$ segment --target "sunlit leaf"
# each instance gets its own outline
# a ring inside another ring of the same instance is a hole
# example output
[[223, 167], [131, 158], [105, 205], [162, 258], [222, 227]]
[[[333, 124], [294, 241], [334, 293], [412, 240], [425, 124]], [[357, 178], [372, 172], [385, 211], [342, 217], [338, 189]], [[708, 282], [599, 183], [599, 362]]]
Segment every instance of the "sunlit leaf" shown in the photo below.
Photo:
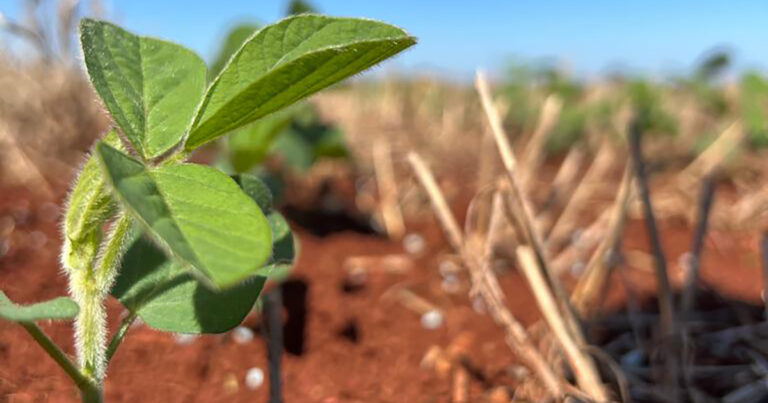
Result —
[[259, 30], [247, 41], [231, 59], [222, 72], [210, 86], [186, 144], [186, 149], [191, 150], [230, 131], [248, 124], [264, 116], [370, 67], [396, 54], [414, 44], [415, 39], [399, 28], [383, 23], [365, 19], [339, 18], [305, 14], [288, 18]]
[[149, 234], [179, 261], [195, 269], [215, 285], [221, 287], [230, 286], [251, 276], [267, 261], [271, 253], [272, 240], [268, 222], [258, 205], [245, 194], [230, 177], [213, 168], [191, 164], [172, 164], [149, 169], [141, 163], [101, 142], [97, 149], [109, 181], [124, 207], [147, 228]]
[[194, 52], [173, 43], [147, 37], [137, 36], [115, 25], [102, 21], [83, 19], [80, 26], [81, 42], [85, 63], [92, 83], [110, 114], [137, 152], [146, 158], [156, 157], [180, 142], [190, 126], [191, 120], [205, 90], [206, 78], [206, 68], [204, 63]]

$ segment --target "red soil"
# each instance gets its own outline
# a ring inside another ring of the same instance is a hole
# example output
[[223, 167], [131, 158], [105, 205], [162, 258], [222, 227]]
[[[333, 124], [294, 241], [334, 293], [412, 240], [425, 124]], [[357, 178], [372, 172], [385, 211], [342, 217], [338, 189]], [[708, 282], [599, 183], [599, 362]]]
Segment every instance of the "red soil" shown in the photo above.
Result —
[[[403, 253], [402, 243], [346, 231], [321, 238], [297, 228], [302, 250], [293, 278], [308, 285], [307, 324], [304, 354], [284, 356], [284, 394], [287, 402], [448, 402], [451, 381], [419, 365], [430, 345], [446, 346], [462, 333], [468, 333], [474, 341], [469, 350], [470, 364], [477, 368], [479, 376], [470, 382], [471, 400], [478, 401], [490, 385], [516, 385], [510, 366], [515, 360], [503, 340], [503, 335], [487, 316], [474, 312], [467, 298], [466, 279], [462, 278], [462, 289], [453, 295], [442, 291], [438, 265], [447, 247], [435, 222], [430, 219], [410, 229], [425, 236], [426, 247], [409, 272], [400, 274], [379, 272], [371, 274], [362, 288], [351, 292], [344, 289], [346, 274], [342, 264], [349, 256]], [[254, 366], [267, 370], [264, 340], [260, 337], [245, 345], [236, 343], [229, 335], [205, 335], [184, 346], [176, 342], [173, 336], [141, 326], [132, 329], [110, 365], [105, 391], [107, 401], [207, 402], [218, 401], [246, 402], [267, 401], [268, 383], [253, 391], [244, 386], [245, 371]], [[58, 215], [53, 204], [42, 204], [24, 190], [6, 188], [0, 196], [0, 287], [16, 302], [32, 302], [66, 294], [66, 282], [58, 269]], [[77, 393], [67, 378], [18, 325], [0, 321], [0, 402], [78, 401]], [[755, 237], [711, 231], [703, 258], [703, 282], [730, 296], [758, 303], [762, 287]], [[445, 324], [436, 330], [426, 330], [420, 325], [419, 315], [407, 309], [387, 292], [402, 284], [445, 311]], [[538, 311], [524, 280], [513, 270], [500, 277], [511, 311], [526, 325], [538, 319]], [[679, 283], [677, 257], [688, 248], [690, 230], [670, 223], [661, 227], [672, 279]], [[41, 323], [41, 327], [67, 352], [73, 354], [70, 323]], [[641, 222], [631, 222], [626, 232], [625, 249], [648, 250], [645, 232]], [[652, 283], [649, 269], [632, 270], [632, 283], [648, 291]], [[108, 301], [111, 329], [116, 327], [122, 309], [116, 301]], [[619, 285], [609, 290], [611, 306], [618, 306], [624, 292]], [[258, 330], [258, 318], [252, 315], [244, 323]], [[14, 230], [6, 235], [4, 228], [14, 221]]]

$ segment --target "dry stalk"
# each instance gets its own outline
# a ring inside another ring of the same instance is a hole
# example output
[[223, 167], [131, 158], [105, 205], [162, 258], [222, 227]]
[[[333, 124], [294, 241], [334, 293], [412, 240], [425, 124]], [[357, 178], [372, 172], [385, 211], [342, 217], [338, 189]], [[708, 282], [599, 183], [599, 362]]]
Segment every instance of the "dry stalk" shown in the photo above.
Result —
[[471, 333], [464, 332], [457, 335], [445, 350], [435, 345], [430, 348], [422, 359], [421, 366], [425, 368], [432, 369], [441, 377], [447, 377], [450, 373], [452, 376], [452, 402], [469, 402], [469, 392], [470, 370], [467, 358], [468, 351], [474, 340]]
[[380, 197], [380, 211], [383, 223], [388, 236], [396, 239], [402, 237], [405, 231], [405, 227], [403, 217], [398, 203], [399, 195], [397, 184], [395, 178], [391, 154], [391, 148], [389, 142], [379, 139], [373, 143], [372, 150], [374, 170]]
[[650, 191], [641, 148], [641, 130], [638, 122], [633, 122], [629, 128], [629, 144], [632, 164], [640, 199], [642, 204], [649, 240], [654, 257], [656, 275], [659, 289], [658, 295], [661, 318], [662, 331], [666, 336], [675, 335], [675, 324], [672, 294], [667, 272], [666, 259], [664, 255], [651, 201]]
[[581, 147], [571, 147], [560, 166], [550, 187], [541, 212], [536, 217], [536, 222], [541, 229], [551, 228], [556, 217], [555, 213], [562, 208], [567, 196], [573, 191], [579, 171], [586, 155]]
[[757, 217], [765, 212], [768, 207], [768, 189], [763, 189], [743, 197], [729, 209], [729, 216], [740, 225], [751, 224]]
[[488, 227], [490, 223], [491, 207], [495, 191], [495, 187], [486, 187], [483, 189], [478, 190], [472, 198], [467, 208], [464, 223], [464, 232], [466, 238], [474, 235], [483, 240], [488, 232]]
[[402, 287], [395, 290], [395, 294], [392, 296], [405, 307], [415, 313], [422, 315], [426, 314], [426, 313], [435, 311], [440, 312], [439, 308], [434, 304], [428, 300], [416, 294], [407, 288]]
[[563, 310], [569, 327], [573, 330], [572, 335], [576, 337], [581, 333], [577, 331], [579, 325], [568, 299], [565, 290], [557, 277], [552, 273], [546, 248], [540, 231], [535, 220], [535, 215], [530, 202], [524, 194], [518, 178], [517, 163], [507, 135], [501, 123], [501, 119], [491, 100], [489, 86], [482, 71], [477, 71], [475, 85], [498, 148], [499, 153], [506, 171], [506, 177], [509, 184], [509, 198], [504, 202], [508, 204], [507, 211], [513, 212], [512, 222], [521, 227], [524, 231], [525, 236], [535, 251], [539, 260], [539, 266], [553, 291], [564, 306]]
[[500, 192], [495, 192], [492, 199], [491, 212], [489, 220], [487, 236], [485, 238], [485, 244], [483, 250], [483, 257], [480, 276], [481, 284], [485, 284], [488, 290], [498, 301], [504, 301], [504, 295], [491, 268], [494, 251], [494, 246], [506, 223], [503, 212], [503, 198]]
[[[505, 331], [507, 344], [512, 350], [517, 355], [535, 372], [550, 395], [555, 398], [562, 396], [564, 391], [561, 381], [550, 366], [544, 359], [531, 341], [525, 329], [509, 311], [500, 297], [499, 287], [495, 276], [484, 275], [483, 263], [484, 259], [477, 253], [472, 253], [465, 244], [456, 219], [448, 208], [445, 198], [436, 183], [432, 174], [418, 154], [412, 152], [407, 155], [419, 181], [427, 192], [436, 214], [453, 247], [461, 256], [469, 272], [474, 288], [482, 299], [492, 319]], [[492, 282], [495, 286], [488, 286]]]
[[432, 345], [425, 354], [420, 364], [421, 368], [432, 369], [441, 377], [446, 377], [450, 372], [453, 364], [447, 354], [438, 345]]
[[696, 293], [696, 286], [698, 285], [700, 261], [704, 243], [704, 238], [707, 231], [710, 212], [714, 199], [715, 185], [714, 180], [711, 176], [707, 176], [702, 180], [698, 205], [696, 226], [689, 255], [689, 260], [686, 264], [685, 273], [685, 281], [680, 309], [681, 315], [685, 318], [693, 311]]
[[562, 242], [567, 239], [578, 214], [589, 199], [590, 194], [594, 191], [595, 185], [602, 183], [605, 177], [608, 173], [616, 160], [615, 152], [606, 140], [601, 146], [595, 158], [560, 215], [551, 228], [547, 239], [550, 250], [558, 249]]
[[0, 144], [4, 145], [9, 155], [13, 160], [7, 161], [5, 165], [15, 171], [14, 176], [22, 181], [26, 187], [40, 194], [47, 199], [52, 199], [54, 194], [51, 186], [37, 165], [27, 154], [13, 136], [6, 129], [4, 124], [0, 129]]
[[506, 388], [502, 386], [498, 386], [491, 390], [488, 395], [488, 403], [510, 403], [510, 398], [509, 393]]
[[627, 165], [612, 210], [608, 233], [603, 239], [591, 257], [571, 296], [571, 302], [582, 317], [587, 314], [588, 307], [602, 287], [609, 275], [611, 266], [606, 261], [606, 257], [619, 240], [623, 231], [627, 211], [632, 192], [632, 178], [631, 169]]
[[[495, 148], [493, 137], [488, 130], [484, 129], [480, 147], [480, 152], [478, 155], [478, 172], [475, 193], [479, 193], [489, 186], [493, 186], [495, 183], [497, 158], [495, 158], [494, 150]], [[480, 220], [484, 220], [488, 218], [490, 214], [486, 204], [479, 206], [478, 216]]]
[[762, 295], [765, 308], [765, 318], [768, 319], [768, 235], [766, 232], [762, 232], [760, 239], [761, 263], [763, 286]]
[[368, 273], [374, 273], [378, 272], [398, 274], [406, 273], [412, 270], [414, 265], [414, 259], [409, 255], [404, 253], [402, 254], [372, 255], [357, 255], [346, 258], [343, 262], [342, 266], [350, 275], [364, 275]]
[[745, 134], [741, 122], [737, 121], [727, 127], [718, 137], [715, 141], [711, 144], [692, 162], [683, 170], [679, 173], [678, 178], [684, 185], [696, 183], [703, 177], [710, 175], [725, 159], [729, 154], [738, 148], [741, 144]]
[[552, 261], [552, 267], [555, 274], [560, 275], [565, 272], [576, 263], [584, 259], [586, 253], [594, 247], [602, 239], [610, 220], [611, 214], [611, 210], [604, 210], [597, 219], [596, 219], [585, 229], [581, 233], [578, 237], [578, 240], [564, 249], [555, 256]]
[[[32, 45], [36, 47], [46, 62], [51, 57], [51, 51], [49, 51], [48, 43], [43, 34], [33, 27], [29, 27], [24, 24], [8, 19], [6, 16], [2, 15], [2, 21], [0, 21], [0, 28], [14, 35], [29, 41]], [[30, 18], [34, 18], [34, 10], [29, 14]]]
[[460, 226], [456, 221], [433, 175], [421, 157], [416, 152], [409, 152], [407, 157], [419, 181], [429, 196], [437, 217], [445, 232], [452, 247], [455, 251], [460, 252], [463, 248], [463, 238]]
[[628, 129], [628, 140], [632, 164], [640, 199], [642, 204], [648, 238], [654, 257], [654, 267], [658, 285], [658, 299], [660, 315], [660, 326], [663, 337], [660, 356], [664, 372], [659, 374], [660, 381], [664, 384], [665, 393], [676, 398], [679, 391], [678, 382], [682, 357], [678, 343], [680, 340], [676, 324], [673, 298], [667, 271], [667, 265], [652, 205], [647, 173], [641, 146], [642, 130], [639, 120], [633, 120]]
[[[558, 207], [561, 201], [566, 194], [570, 193], [575, 181], [585, 157], [584, 149], [580, 147], [571, 147], [556, 174], [549, 192], [547, 199], [547, 203], [551, 208]], [[542, 228], [549, 228], [547, 227], [542, 226]]]
[[492, 135], [486, 128], [483, 133], [478, 156], [478, 171], [476, 189], [478, 190], [490, 184], [493, 184], [496, 176], [496, 166], [498, 162], [494, 152], [495, 150], [495, 143]]
[[469, 374], [466, 368], [461, 365], [456, 365], [453, 369], [452, 401], [454, 403], [467, 403], [469, 400]]
[[57, 20], [59, 51], [62, 60], [68, 60], [71, 58], [70, 49], [71, 39], [76, 29], [78, 7], [80, 2], [79, 0], [61, 0], [57, 12]]
[[521, 181], [523, 189], [530, 190], [534, 175], [541, 165], [544, 158], [544, 153], [547, 137], [555, 125], [559, 117], [562, 106], [562, 101], [557, 95], [548, 95], [544, 101], [537, 125], [536, 129], [524, 148], [521, 169]]
[[599, 374], [592, 359], [572, 336], [567, 324], [558, 308], [558, 304], [539, 268], [535, 254], [529, 246], [519, 246], [516, 251], [519, 265], [530, 285], [542, 314], [559, 343], [567, 358], [577, 380], [578, 386], [593, 399], [597, 401], [608, 401], [608, 394], [601, 382]]

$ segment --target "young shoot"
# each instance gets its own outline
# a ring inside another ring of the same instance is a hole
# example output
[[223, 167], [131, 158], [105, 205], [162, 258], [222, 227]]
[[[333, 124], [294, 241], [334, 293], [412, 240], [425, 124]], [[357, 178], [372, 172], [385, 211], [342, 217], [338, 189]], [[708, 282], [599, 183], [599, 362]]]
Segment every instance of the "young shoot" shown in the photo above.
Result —
[[[86, 19], [80, 23], [80, 39], [83, 57], [91, 83], [115, 124], [92, 148], [92, 152], [70, 189], [63, 225], [61, 263], [69, 280], [69, 296], [31, 305], [16, 305], [0, 291], [0, 318], [19, 323], [58, 364], [79, 388], [84, 402], [102, 402], [102, 389], [110, 361], [135, 318], [160, 331], [195, 334], [225, 332], [237, 326], [252, 308], [268, 276], [284, 271], [294, 260], [293, 236], [283, 217], [272, 208], [268, 188], [256, 177], [244, 173], [233, 177], [215, 168], [187, 162], [186, 157], [199, 147], [275, 113], [331, 85], [367, 69], [415, 44], [415, 39], [399, 28], [372, 20], [299, 14], [253, 32], [211, 79], [202, 59], [190, 50], [170, 42], [134, 34], [108, 22]], [[76, 359], [69, 358], [34, 324], [37, 320], [74, 319]], [[106, 328], [105, 300], [111, 295], [129, 312], [111, 339]]]

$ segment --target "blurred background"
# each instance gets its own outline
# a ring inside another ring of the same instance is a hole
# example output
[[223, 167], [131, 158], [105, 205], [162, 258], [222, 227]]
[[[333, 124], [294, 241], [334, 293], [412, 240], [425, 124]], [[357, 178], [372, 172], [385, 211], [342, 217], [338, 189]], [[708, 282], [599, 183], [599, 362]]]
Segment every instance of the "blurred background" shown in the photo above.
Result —
[[[540, 313], [541, 296], [533, 293], [514, 251], [541, 237], [540, 263], [556, 280], [548, 279], [554, 295], [561, 280], [583, 328], [574, 338], [596, 349], [594, 364], [614, 400], [661, 401], [759, 401], [768, 394], [763, 299], [762, 235], [768, 219], [768, 24], [768, 5], [758, 1], [711, 2], [427, 1], [350, 2], [333, 0], [293, 1], [234, 1], [0, 0], [0, 287], [17, 301], [33, 301], [64, 294], [67, 284], [58, 273], [60, 205], [92, 142], [111, 125], [86, 78], [77, 36], [78, 19], [88, 16], [112, 21], [131, 31], [180, 43], [204, 57], [212, 78], [255, 29], [290, 15], [308, 12], [377, 19], [403, 27], [420, 41], [415, 47], [363, 74], [235, 132], [192, 157], [230, 173], [255, 172], [270, 184], [302, 247], [297, 265], [271, 283], [284, 294], [283, 394], [286, 401], [493, 401], [539, 401], [548, 396], [504, 321], [498, 321], [499, 309], [515, 318], [564, 383], [574, 381], [550, 322]], [[105, 392], [109, 401], [267, 401], [269, 389], [259, 306], [240, 328], [223, 336], [168, 336], [138, 325], [115, 360]], [[70, 401], [75, 395], [62, 374], [15, 328], [0, 322], [0, 401]], [[434, 219], [435, 194], [426, 192], [419, 166], [425, 163], [468, 245], [478, 236], [486, 269], [496, 286], [477, 284], [466, 251], [452, 242], [445, 219]], [[672, 395], [655, 391], [665, 381], [659, 305], [672, 300], [685, 342], [671, 349], [684, 356], [680, 381]], [[531, 209], [508, 212], [512, 223], [492, 225], [497, 196], [511, 190]], [[62, 344], [71, 345], [68, 326], [52, 323], [45, 328]], [[504, 137], [518, 165], [512, 171], [498, 155], [504, 147]], [[631, 123], [642, 141], [636, 158], [627, 137]], [[110, 315], [117, 320], [123, 308], [110, 300]], [[648, 226], [647, 204], [652, 206], [655, 226]], [[659, 249], [650, 234], [660, 235]]]

